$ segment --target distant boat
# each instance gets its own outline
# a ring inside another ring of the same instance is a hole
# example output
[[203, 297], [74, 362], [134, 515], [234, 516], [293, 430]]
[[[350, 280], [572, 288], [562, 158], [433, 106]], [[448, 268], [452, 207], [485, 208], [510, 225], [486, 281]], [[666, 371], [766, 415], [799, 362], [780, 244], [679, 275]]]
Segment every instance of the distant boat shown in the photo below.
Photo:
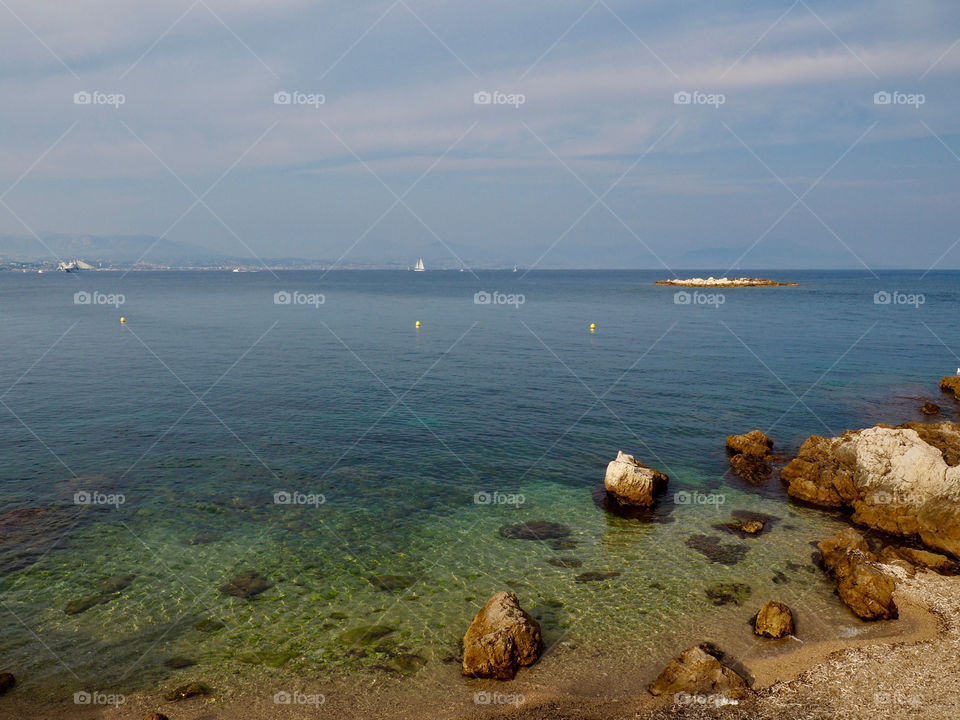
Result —
[[514, 274], [515, 273], [518, 272], [518, 267], [515, 265], [513, 269]]
[[237, 273], [241, 272], [239, 268], [234, 268], [232, 271], [232, 272]]
[[420, 258], [416, 264], [413, 269], [416, 272], [423, 272], [425, 271], [425, 267], [422, 258]]

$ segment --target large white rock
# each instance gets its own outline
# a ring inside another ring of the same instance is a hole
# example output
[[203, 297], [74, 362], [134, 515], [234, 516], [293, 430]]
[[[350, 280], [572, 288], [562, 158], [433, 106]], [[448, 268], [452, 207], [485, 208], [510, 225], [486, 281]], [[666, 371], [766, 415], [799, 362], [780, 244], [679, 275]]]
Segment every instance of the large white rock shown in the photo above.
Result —
[[668, 475], [646, 466], [631, 455], [619, 451], [616, 459], [608, 464], [604, 484], [608, 493], [621, 504], [647, 507], [653, 505], [655, 494], [667, 485]]
[[855, 522], [896, 535], [918, 537], [928, 546], [960, 557], [960, 467], [957, 463], [960, 452], [960, 426], [954, 423], [920, 426], [911, 423], [912, 427], [895, 428], [880, 426], [859, 431], [850, 431], [837, 438], [810, 437], [803, 445], [797, 458], [782, 470], [782, 478], [789, 483], [788, 492], [792, 496], [821, 505], [852, 508]]

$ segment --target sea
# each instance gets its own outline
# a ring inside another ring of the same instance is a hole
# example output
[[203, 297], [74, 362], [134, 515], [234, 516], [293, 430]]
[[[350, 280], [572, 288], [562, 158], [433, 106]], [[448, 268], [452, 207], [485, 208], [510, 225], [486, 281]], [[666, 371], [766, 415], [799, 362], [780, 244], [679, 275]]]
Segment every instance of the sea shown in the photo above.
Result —
[[[857, 634], [863, 625], [844, 608], [812, 558], [815, 543], [847, 524], [841, 514], [790, 502], [776, 474], [758, 486], [729, 473], [725, 436], [760, 428], [775, 441], [774, 453], [789, 460], [806, 438], [877, 424], [925, 420], [918, 408], [928, 399], [944, 407], [940, 419], [954, 419], [957, 406], [937, 390], [937, 381], [960, 367], [960, 272], [745, 270], [742, 274], [796, 282], [798, 286], [721, 289], [656, 287], [667, 271], [345, 271], [0, 273], [0, 665], [17, 673], [19, 692], [53, 701], [87, 689], [133, 693], [198, 677], [223, 687], [278, 678], [384, 674], [425, 678], [458, 673], [459, 641], [476, 612], [495, 591], [511, 590], [544, 630], [545, 652], [586, 657], [595, 652], [649, 659], [651, 670], [696, 641], [719, 640], [735, 656], [765, 651], [746, 623], [767, 599], [778, 599], [793, 607], [802, 641]], [[620, 450], [669, 475], [669, 487], [647, 513], [620, 513], [603, 498], [604, 469]], [[758, 537], [742, 537], [723, 526], [739, 517], [762, 517], [767, 525]]]

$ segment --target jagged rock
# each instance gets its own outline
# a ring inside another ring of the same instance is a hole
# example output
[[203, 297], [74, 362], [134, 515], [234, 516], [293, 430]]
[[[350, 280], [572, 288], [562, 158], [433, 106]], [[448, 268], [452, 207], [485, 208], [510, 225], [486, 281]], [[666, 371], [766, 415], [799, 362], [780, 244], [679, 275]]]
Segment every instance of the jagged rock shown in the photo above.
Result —
[[892, 596], [897, 581], [870, 561], [862, 560], [852, 563], [850, 570], [838, 585], [838, 592], [842, 600], [858, 616], [867, 620], [890, 619], [898, 617], [898, 611]]
[[512, 679], [519, 668], [531, 665], [538, 659], [543, 645], [539, 623], [521, 608], [515, 594], [511, 592], [497, 592], [478, 612], [463, 638], [463, 652], [462, 675], [472, 677], [502, 679]]
[[788, 606], [776, 601], [768, 601], [758, 613], [755, 620], [755, 634], [773, 638], [778, 638], [795, 633], [792, 614]]
[[921, 408], [921, 412], [926, 415], [937, 415], [941, 413], [941, 408], [937, 405], [931, 402], [925, 402]]
[[956, 376], [946, 376], [940, 380], [939, 387], [942, 392], [948, 393], [952, 393], [956, 399], [960, 400], [960, 375]]
[[851, 552], [856, 550], [861, 552], [870, 559], [876, 559], [871, 552], [864, 536], [853, 528], [845, 528], [832, 537], [820, 542], [818, 546], [823, 564], [829, 571], [834, 571], [842, 559]]
[[605, 490], [622, 505], [648, 507], [653, 505], [656, 493], [665, 488], [668, 482], [668, 476], [643, 464], [632, 456], [619, 451], [616, 459], [608, 464], [604, 482]]
[[823, 506], [852, 508], [854, 522], [903, 537], [917, 537], [930, 548], [960, 556], [960, 425], [948, 421], [937, 424], [909, 423], [898, 428], [879, 426], [859, 431], [848, 431], [839, 437], [829, 438], [814, 436], [805, 441], [797, 457], [782, 470], [781, 478], [788, 483], [788, 493], [793, 497]]
[[944, 555], [914, 548], [887, 546], [881, 554], [881, 560], [894, 561], [898, 558], [918, 568], [930, 570], [942, 575], [955, 575], [960, 574], [960, 564]]
[[654, 695], [674, 694], [682, 692], [694, 694], [719, 694], [732, 699], [744, 697], [748, 692], [745, 680], [732, 670], [722, 665], [718, 659], [698, 646], [685, 651], [677, 658], [670, 662], [649, 688], [649, 692]]
[[759, 430], [754, 430], [745, 434], [728, 436], [726, 440], [726, 449], [730, 456], [729, 460], [731, 467], [738, 476], [754, 485], [764, 482], [771, 474], [772, 468], [767, 459], [774, 443], [769, 437]]
[[745, 434], [737, 435], [731, 435], [726, 438], [726, 450], [732, 454], [743, 454], [764, 457], [769, 454], [773, 446], [773, 441], [764, 433], [759, 430], [754, 430]]

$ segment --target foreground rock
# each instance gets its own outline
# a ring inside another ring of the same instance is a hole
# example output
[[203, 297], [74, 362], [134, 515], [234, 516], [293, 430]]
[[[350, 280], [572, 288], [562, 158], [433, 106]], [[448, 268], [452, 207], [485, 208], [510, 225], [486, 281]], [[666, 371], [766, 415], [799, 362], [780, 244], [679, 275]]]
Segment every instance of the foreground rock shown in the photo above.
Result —
[[953, 394], [954, 398], [960, 400], [960, 375], [956, 376], [949, 376], [942, 378], [939, 384], [939, 387], [942, 392]]
[[499, 592], [492, 597], [477, 614], [463, 638], [463, 654], [462, 675], [479, 678], [512, 679], [519, 668], [531, 665], [538, 659], [543, 646], [540, 626], [538, 622], [521, 608], [516, 595], [510, 592]]
[[854, 522], [904, 537], [917, 537], [928, 547], [960, 557], [960, 424], [949, 422], [936, 424], [908, 423], [899, 427], [880, 426], [858, 431], [849, 431], [838, 437], [828, 438], [813, 436], [805, 441], [797, 457], [781, 470], [781, 478], [788, 483], [788, 493], [796, 498], [826, 507], [846, 507], [852, 509]]
[[737, 475], [753, 484], [758, 484], [764, 481], [770, 476], [772, 469], [768, 459], [774, 442], [765, 434], [757, 429], [745, 434], [728, 436], [726, 440], [726, 449], [730, 456], [729, 460], [731, 467]]
[[673, 694], [683, 692], [694, 694], [719, 694], [732, 699], [745, 697], [747, 690], [746, 682], [734, 671], [722, 665], [718, 659], [700, 647], [694, 647], [685, 651], [677, 658], [670, 662], [649, 688], [649, 692], [654, 695]]
[[796, 282], [782, 282], [761, 278], [729, 278], [725, 277], [715, 278], [711, 276], [707, 278], [669, 279], [665, 280], [655, 281], [654, 285], [701, 287], [746, 287], [769, 286], [798, 286]]
[[877, 556], [871, 552], [864, 536], [852, 528], [847, 528], [831, 538], [821, 542], [818, 546], [824, 566], [838, 582], [838, 593], [842, 601], [859, 617], [866, 620], [895, 619], [899, 614], [892, 595], [897, 583], [896, 578], [884, 571], [882, 566], [877, 563]]
[[774, 638], [780, 638], [794, 633], [794, 624], [792, 614], [788, 606], [776, 601], [768, 601], [761, 609], [755, 618], [754, 627], [756, 635]]
[[646, 466], [632, 456], [619, 451], [616, 459], [608, 464], [604, 484], [606, 490], [615, 500], [624, 505], [648, 507], [653, 505], [655, 494], [667, 486], [668, 480], [667, 475]]

